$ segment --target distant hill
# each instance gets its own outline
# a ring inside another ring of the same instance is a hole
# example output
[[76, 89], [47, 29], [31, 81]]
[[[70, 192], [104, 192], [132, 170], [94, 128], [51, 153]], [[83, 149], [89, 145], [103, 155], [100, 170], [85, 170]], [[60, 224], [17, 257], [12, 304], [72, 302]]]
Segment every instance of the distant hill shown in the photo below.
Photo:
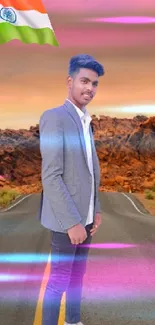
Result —
[[[95, 143], [100, 163], [101, 173], [101, 182], [100, 190], [105, 191], [128, 191], [139, 192], [147, 188], [151, 187], [155, 180], [155, 116], [148, 118], [145, 116], [137, 116], [131, 119], [123, 118], [113, 118], [106, 116], [101, 116], [98, 118], [92, 114], [92, 127], [94, 135]], [[0, 179], [0, 186], [10, 186], [8, 187], [16, 186], [24, 189], [25, 192], [37, 192], [41, 190], [41, 157], [39, 147], [39, 124], [35, 126], [31, 126], [29, 130], [22, 129], [16, 130], [8, 129], [0, 130], [0, 175], [4, 177]]]

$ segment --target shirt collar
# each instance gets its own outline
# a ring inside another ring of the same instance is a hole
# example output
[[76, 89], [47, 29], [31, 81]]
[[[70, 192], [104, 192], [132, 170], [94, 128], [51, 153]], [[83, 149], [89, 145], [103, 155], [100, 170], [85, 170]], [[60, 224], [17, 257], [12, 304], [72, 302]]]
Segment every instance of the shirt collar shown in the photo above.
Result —
[[78, 114], [82, 121], [84, 118], [84, 117], [90, 121], [92, 120], [91, 116], [90, 115], [84, 106], [84, 108], [82, 108], [82, 110], [79, 108], [71, 101], [67, 98], [67, 99], [75, 108]]

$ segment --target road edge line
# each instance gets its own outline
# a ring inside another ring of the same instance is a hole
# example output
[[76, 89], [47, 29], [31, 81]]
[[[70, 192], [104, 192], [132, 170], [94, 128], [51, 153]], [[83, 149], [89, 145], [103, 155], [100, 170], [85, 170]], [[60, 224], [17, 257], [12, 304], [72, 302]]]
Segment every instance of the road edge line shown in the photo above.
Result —
[[[6, 212], [10, 210], [12, 208], [17, 205], [21, 202], [28, 197], [32, 195], [32, 194], [32, 193], [25, 196], [20, 200], [18, 201], [8, 208], [0, 211], [0, 213]], [[22, 195], [18, 196], [19, 197]]]
[[129, 200], [138, 212], [146, 216], [147, 214], [148, 213], [144, 213], [140, 211], [136, 205], [133, 200], [124, 193], [120, 193], [123, 195]]

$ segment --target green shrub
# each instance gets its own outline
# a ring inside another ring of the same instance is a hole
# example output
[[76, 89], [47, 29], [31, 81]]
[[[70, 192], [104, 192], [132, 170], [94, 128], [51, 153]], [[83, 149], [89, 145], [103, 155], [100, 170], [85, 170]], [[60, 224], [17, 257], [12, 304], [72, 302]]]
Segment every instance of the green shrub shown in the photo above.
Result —
[[16, 190], [10, 189], [4, 189], [0, 190], [0, 207], [5, 207], [9, 205], [9, 204], [20, 194], [15, 191]]
[[154, 192], [155, 192], [155, 186], [154, 184], [151, 190]]
[[149, 191], [146, 191], [145, 198], [151, 200], [155, 199], [154, 198], [154, 195]]

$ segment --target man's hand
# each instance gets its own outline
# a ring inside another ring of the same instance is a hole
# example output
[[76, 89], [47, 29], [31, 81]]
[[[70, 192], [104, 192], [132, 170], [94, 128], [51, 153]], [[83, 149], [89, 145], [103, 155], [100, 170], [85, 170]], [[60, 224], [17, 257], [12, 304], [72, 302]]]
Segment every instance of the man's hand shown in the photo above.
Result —
[[92, 237], [96, 232], [98, 228], [102, 223], [102, 217], [101, 213], [96, 213], [95, 217], [94, 218], [94, 224], [92, 229], [90, 231]]
[[72, 244], [79, 245], [77, 244], [82, 244], [87, 237], [87, 233], [84, 226], [82, 224], [78, 224], [72, 227], [73, 228], [68, 229], [68, 234], [70, 238]]

